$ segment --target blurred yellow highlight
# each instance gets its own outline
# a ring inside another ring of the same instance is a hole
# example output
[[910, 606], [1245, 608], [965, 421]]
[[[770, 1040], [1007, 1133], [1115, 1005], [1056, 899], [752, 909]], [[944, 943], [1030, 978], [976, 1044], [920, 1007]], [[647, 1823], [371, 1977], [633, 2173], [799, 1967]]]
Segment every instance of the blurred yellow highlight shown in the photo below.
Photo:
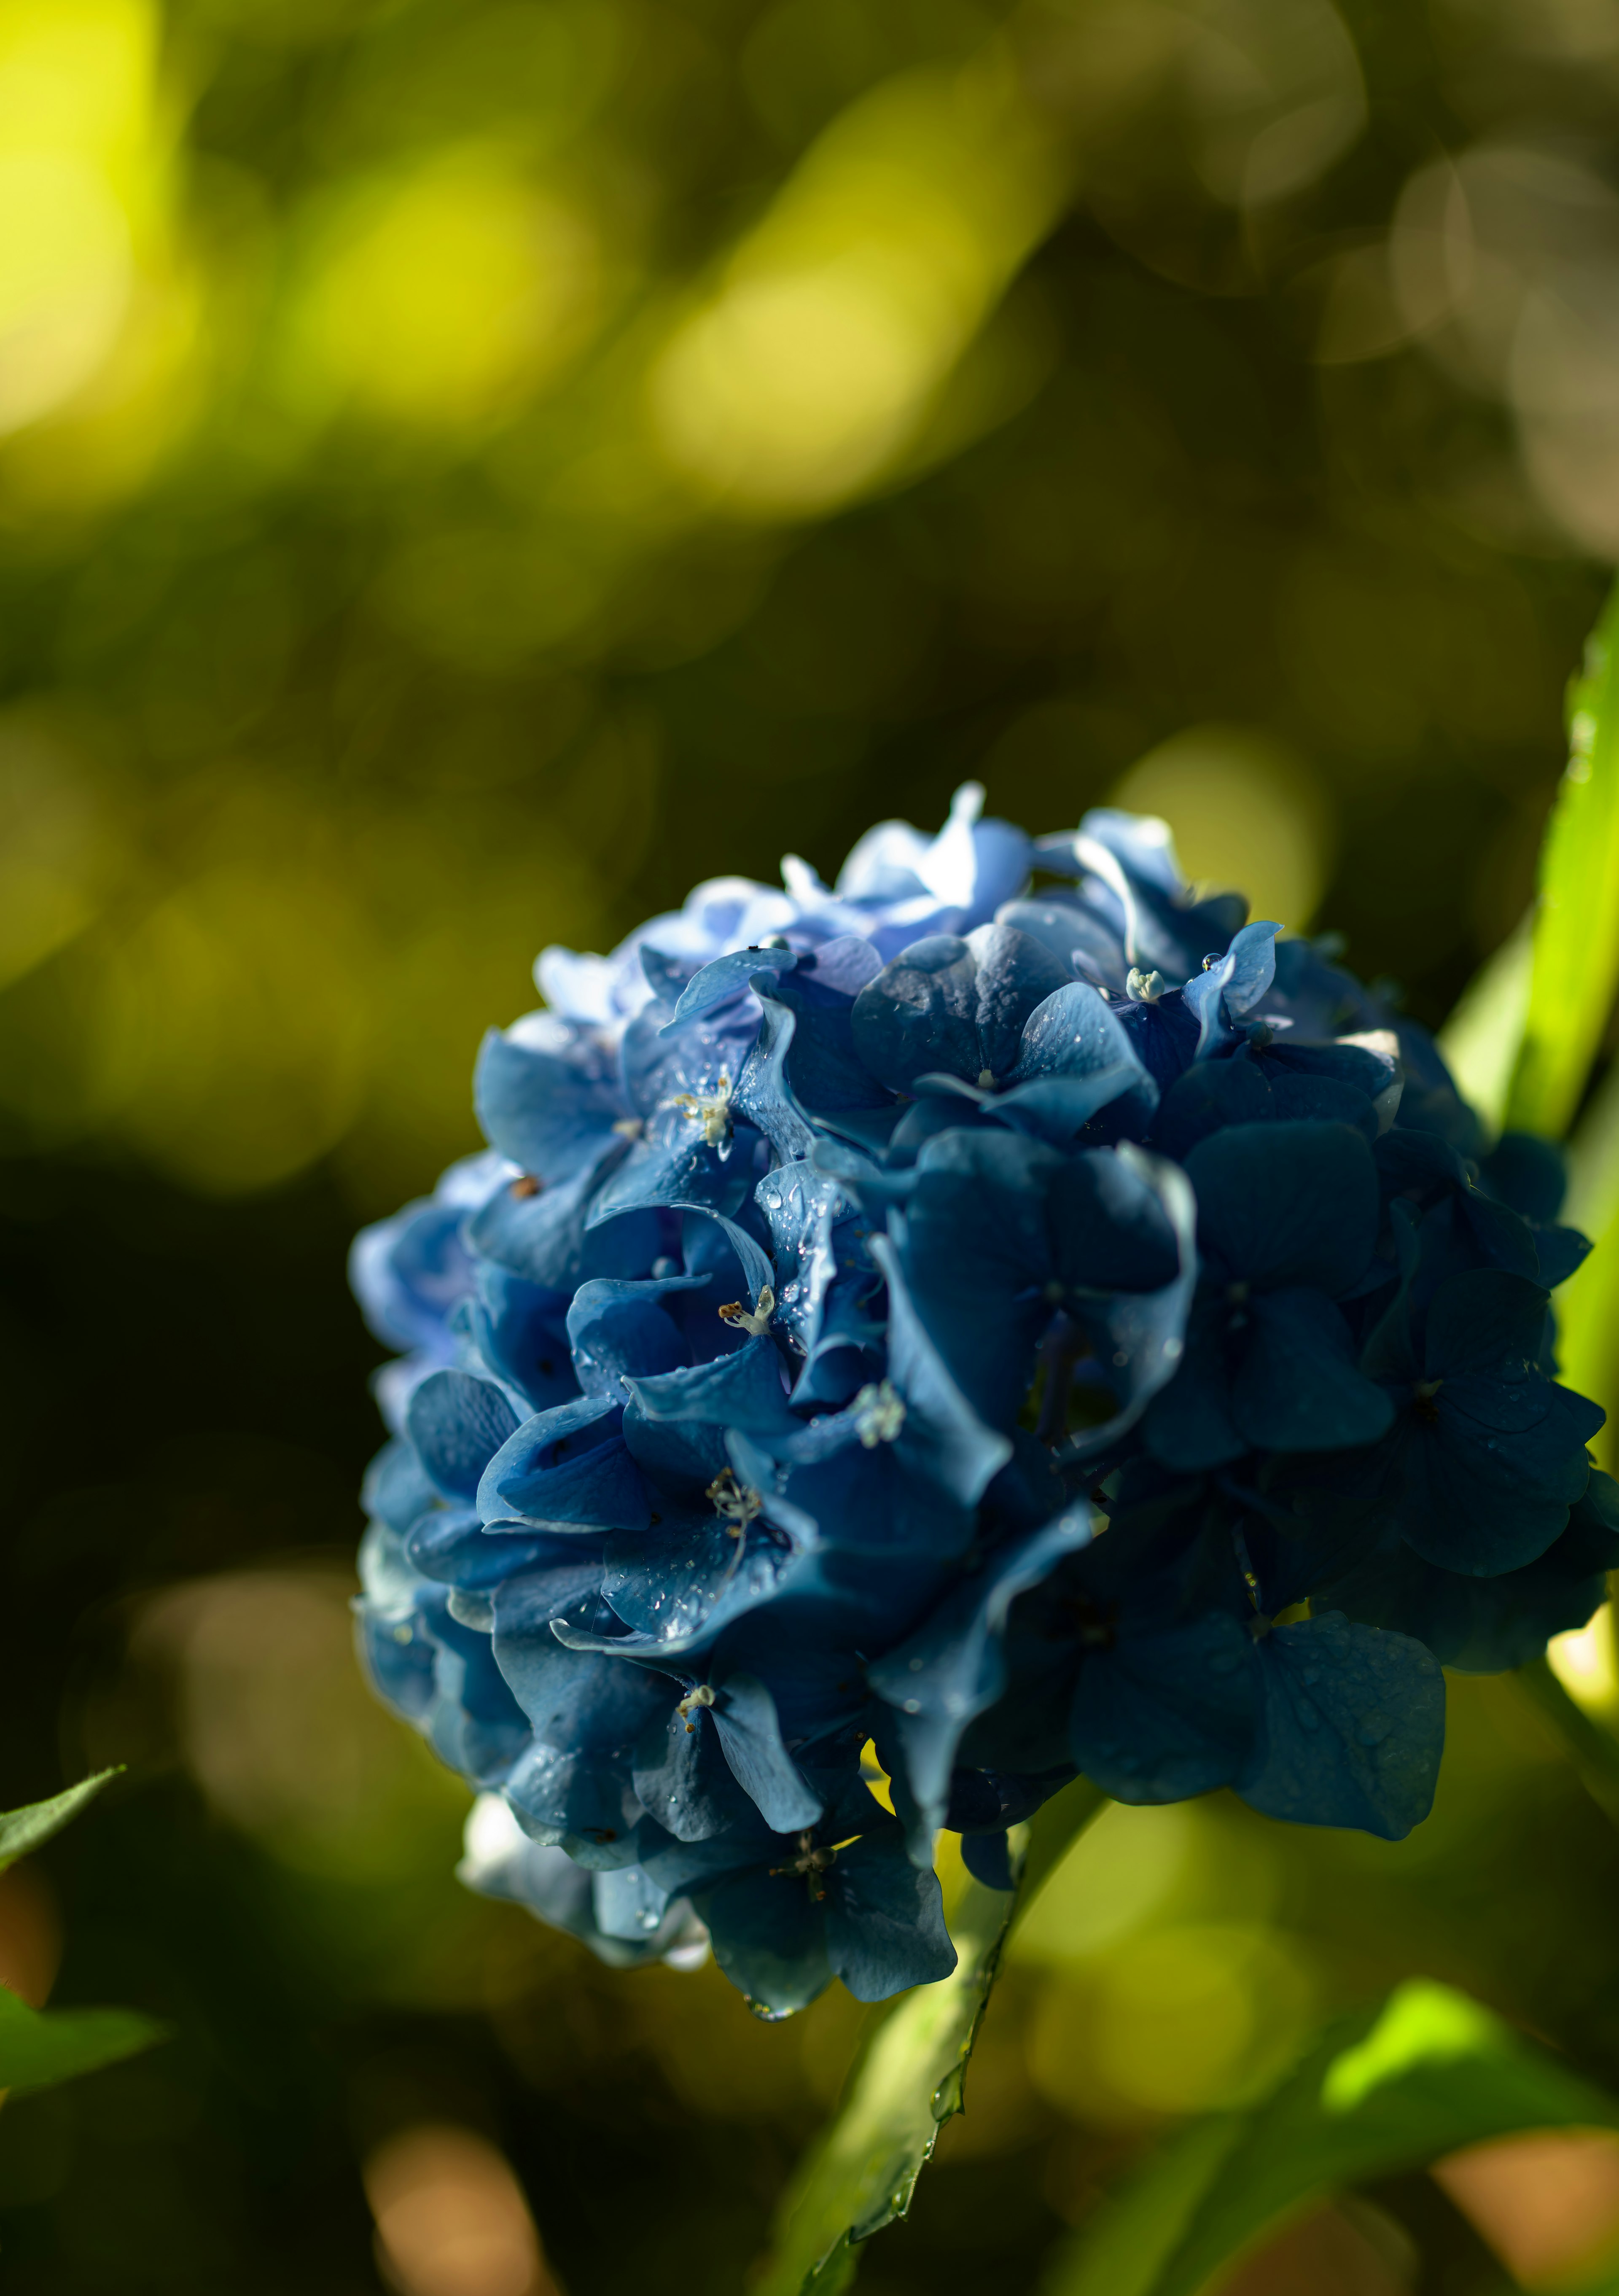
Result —
[[298, 389], [334, 388], [375, 414], [400, 423], [454, 428], [496, 411], [532, 387], [581, 339], [593, 296], [596, 252], [593, 235], [576, 212], [530, 182], [518, 160], [493, 146], [473, 145], [437, 152], [413, 174], [358, 190], [328, 227], [306, 303], [292, 373]]
[[1619, 1712], [1619, 1665], [1616, 1661], [1612, 1606], [1605, 1603], [1585, 1627], [1557, 1636], [1548, 1644], [1548, 1659], [1559, 1681], [1581, 1706], [1590, 1712], [1610, 1717]]
[[1092, 1966], [1048, 1986], [1036, 2008], [1027, 2043], [1030, 2077], [1050, 2101], [1097, 2125], [1226, 2106], [1258, 2092], [1284, 2068], [1308, 2024], [1313, 2005], [1310, 1980], [1302, 1960], [1280, 1936], [1254, 1924], [1189, 1923], [1125, 1939]]
[[1319, 780], [1289, 745], [1262, 729], [1211, 724], [1185, 730], [1156, 747], [1127, 772], [1112, 794], [1112, 804], [1165, 818], [1173, 831], [1183, 870], [1192, 882], [1218, 890], [1239, 888], [1249, 895], [1252, 916], [1302, 931], [1311, 922], [1329, 873], [1334, 840]]
[[654, 425], [670, 464], [689, 481], [741, 512], [771, 517], [825, 509], [874, 480], [914, 438], [935, 394], [1058, 208], [1062, 179], [1053, 152], [991, 54], [961, 73], [920, 72], [884, 84], [846, 111], [815, 144], [756, 229], [735, 249], [715, 295], [679, 327], [652, 369], [649, 386]]
[[94, 375], [118, 340], [135, 283], [134, 210], [149, 201], [156, 27], [154, 11], [138, 0], [58, 0], [35, 6], [16, 1], [0, 9], [0, 434], [12, 432], [59, 407]]
[[1141, 1928], [1164, 1908], [1187, 1874], [1196, 1851], [1197, 1820], [1183, 1805], [1143, 1809], [1111, 1803], [1098, 1816], [1080, 1842], [1055, 1871], [1021, 1923], [1017, 1938], [1017, 1956], [1059, 1965], [1103, 1949]]

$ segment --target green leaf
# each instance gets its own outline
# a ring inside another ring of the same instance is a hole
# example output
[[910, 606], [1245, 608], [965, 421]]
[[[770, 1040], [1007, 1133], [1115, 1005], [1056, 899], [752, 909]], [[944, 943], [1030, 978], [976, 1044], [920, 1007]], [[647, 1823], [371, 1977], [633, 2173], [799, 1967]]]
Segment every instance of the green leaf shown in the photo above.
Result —
[[1619, 1067], [1614, 1068], [1594, 1097], [1569, 1146], [1570, 1185], [1562, 1218], [1591, 1239], [1595, 1249], [1557, 1295], [1560, 1374], [1565, 1383], [1604, 1406], [1609, 1419], [1590, 1446], [1599, 1464], [1612, 1472], [1619, 1416]]
[[122, 1769], [120, 1765], [94, 1775], [52, 1799], [0, 1814], [0, 1872], [35, 1849], [67, 1824]]
[[1619, 2128], [1619, 2105], [1465, 1995], [1427, 1980], [1399, 1987], [1383, 2007], [1338, 2022], [1266, 2099], [1243, 2112], [1202, 2117], [1182, 2129], [1053, 2260], [1042, 2296], [1198, 2296], [1267, 2234], [1336, 2190], [1427, 2164], [1460, 2147], [1525, 2130], [1563, 2127]]
[[135, 2012], [114, 2009], [86, 2009], [44, 2013], [34, 2010], [5, 1988], [0, 1988], [0, 2088], [14, 2094], [52, 2086], [133, 2054], [168, 2037], [168, 2028]]
[[1021, 1857], [1017, 1890], [997, 1892], [970, 1879], [952, 1912], [950, 1928], [960, 1959], [951, 1977], [908, 1993], [880, 2025], [853, 2079], [844, 2107], [797, 2177], [780, 2214], [773, 2251], [754, 2296], [834, 2296], [852, 2282], [859, 2263], [856, 2245], [907, 2212], [918, 2179], [948, 2118], [963, 2110], [965, 2072], [1010, 1929], [1075, 1837], [1105, 1804], [1100, 1792], [1081, 1778], [1053, 1797], [1028, 1827], [1013, 1830], [1013, 1851]]
[[1492, 1136], [1501, 1130], [1528, 1013], [1533, 954], [1533, 915], [1532, 912], [1475, 974], [1438, 1036], [1439, 1049], [1461, 1095], [1478, 1112]]
[[1619, 985], [1619, 590], [1616, 586], [1588, 644], [1583, 673], [1571, 689], [1569, 712], [1570, 756], [1541, 850], [1527, 1010], [1505, 1111], [1506, 1124], [1558, 1139], [1566, 1133], [1579, 1106]]

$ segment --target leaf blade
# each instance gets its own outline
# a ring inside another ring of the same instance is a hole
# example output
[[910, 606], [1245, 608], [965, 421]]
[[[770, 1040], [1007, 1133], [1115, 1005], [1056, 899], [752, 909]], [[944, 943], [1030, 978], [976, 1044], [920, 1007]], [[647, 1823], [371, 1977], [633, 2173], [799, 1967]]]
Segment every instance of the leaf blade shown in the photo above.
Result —
[[1613, 1004], [1619, 971], [1619, 589], [1616, 585], [1588, 643], [1583, 671], [1570, 691], [1570, 755], [1541, 849], [1532, 969], [1526, 1014], [1505, 1112], [1506, 1125], [1560, 1139], [1574, 1117]]
[[50, 2087], [134, 2054], [168, 2038], [168, 2028], [137, 2012], [118, 2009], [74, 2009], [47, 2013], [34, 2010], [10, 1991], [0, 1987], [0, 2088], [16, 2094]]
[[[1381, 2009], [1340, 2021], [1265, 2098], [1242, 2113], [1205, 2116], [1181, 2131], [1052, 2262], [1042, 2296], [1197, 2296], [1268, 2233], [1336, 2189], [1427, 2163], [1464, 2145], [1540, 2127], [1619, 2127], [1618, 2103], [1463, 1995], [1425, 1979], [1398, 1988]], [[1146, 2269], [1132, 2274], [1119, 2266], [1146, 2250]], [[1165, 2243], [1165, 2221], [1176, 2228]]]
[[122, 1766], [115, 1766], [84, 1780], [54, 1797], [0, 1814], [0, 1873], [61, 1830], [120, 1772]]

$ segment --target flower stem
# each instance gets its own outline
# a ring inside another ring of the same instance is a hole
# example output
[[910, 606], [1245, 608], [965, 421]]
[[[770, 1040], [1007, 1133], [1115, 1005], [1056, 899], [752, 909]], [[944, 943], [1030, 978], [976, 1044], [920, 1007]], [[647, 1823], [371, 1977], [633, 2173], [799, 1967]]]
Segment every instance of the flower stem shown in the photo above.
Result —
[[1561, 1683], [1544, 1656], [1524, 1664], [1516, 1676], [1522, 1690], [1553, 1731], [1588, 1792], [1610, 1819], [1619, 1825], [1619, 1739], [1584, 1711]]
[[1101, 1791], [1083, 1778], [1075, 1780], [1013, 1834], [1015, 1889], [1009, 1894], [969, 1879], [953, 1908], [950, 1925], [959, 1958], [952, 1976], [905, 1994], [876, 2030], [834, 2120], [800, 2167], [779, 2212], [771, 2260], [756, 2285], [756, 2296], [833, 2296], [850, 2283], [859, 2262], [854, 2246], [908, 2211], [914, 2187], [946, 2120], [961, 2110], [967, 2066], [1010, 1932], [1081, 1832], [1106, 1804]]

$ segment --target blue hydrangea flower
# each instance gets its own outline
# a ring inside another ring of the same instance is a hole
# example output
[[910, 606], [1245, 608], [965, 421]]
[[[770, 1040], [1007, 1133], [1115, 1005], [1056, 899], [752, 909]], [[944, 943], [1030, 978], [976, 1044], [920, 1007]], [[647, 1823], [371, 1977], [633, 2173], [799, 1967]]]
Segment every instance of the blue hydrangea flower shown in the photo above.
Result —
[[548, 949], [536, 969], [546, 1007], [486, 1039], [474, 1089], [489, 1148], [356, 1243], [352, 1278], [373, 1331], [400, 1354], [377, 1378], [390, 1438], [368, 1475], [359, 1640], [374, 1685], [478, 1791], [462, 1874], [625, 1964], [712, 1951], [763, 2013], [787, 2014], [838, 1977], [863, 2001], [940, 1977], [954, 1963], [932, 1866], [938, 1828], [956, 1830], [972, 1871], [1007, 1885], [1006, 1831], [1079, 1772], [1124, 1801], [1162, 1802], [1227, 1786], [1272, 1817], [1402, 1837], [1427, 1810], [1443, 1735], [1442, 1668], [1511, 1667], [1592, 1612], [1619, 1552], [1619, 1491], [1588, 1459], [1600, 1412], [1558, 1383], [1550, 1295], [1586, 1249], [1557, 1218], [1561, 1169], [1541, 1143], [1486, 1140], [1428, 1039], [1311, 944], [1183, 885], [1164, 824], [1104, 810], [1041, 840], [982, 816], [970, 786], [936, 839], [890, 823], [863, 838], [831, 889], [790, 858], [780, 889], [715, 879], [604, 959]]

